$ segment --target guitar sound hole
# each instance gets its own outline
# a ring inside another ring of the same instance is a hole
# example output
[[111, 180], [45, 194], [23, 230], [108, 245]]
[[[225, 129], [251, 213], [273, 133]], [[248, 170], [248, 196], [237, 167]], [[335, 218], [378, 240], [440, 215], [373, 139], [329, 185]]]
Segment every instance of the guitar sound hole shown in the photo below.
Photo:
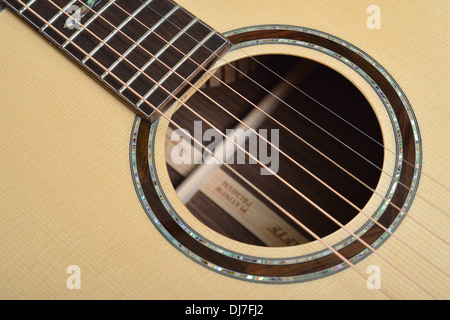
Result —
[[[248, 154], [240, 158], [236, 155], [243, 150], [231, 144], [238, 152], [231, 158], [220, 158], [228, 164], [219, 166], [205, 176], [195, 172], [207, 166], [208, 152], [195, 152], [193, 139], [177, 137], [177, 127], [171, 125], [166, 138], [166, 160], [170, 178], [175, 189], [182, 190], [180, 198], [185, 197], [186, 190], [194, 192], [184, 200], [186, 206], [195, 217], [212, 229], [225, 236], [244, 243], [269, 247], [292, 246], [316, 240], [293, 220], [299, 221], [320, 237], [324, 237], [338, 230], [339, 226], [298, 194], [300, 193], [345, 225], [356, 216], [369, 200], [380, 178], [384, 155], [383, 141], [380, 126], [373, 110], [367, 100], [353, 84], [337, 72], [321, 64], [297, 57], [276, 55], [267, 55], [240, 60], [218, 70], [214, 77], [200, 89], [202, 93], [195, 93], [186, 104], [205, 119], [200, 119], [190, 110], [183, 106], [172, 116], [173, 121], [217, 154], [219, 149], [218, 140], [228, 142], [223, 136], [217, 136], [212, 126], [227, 135], [240, 123], [227, 112], [242, 120], [257, 106], [269, 110], [264, 117], [255, 116], [262, 121], [254, 130], [262, 137], [249, 138], [242, 147]], [[279, 75], [284, 76], [297, 67], [298, 72], [290, 81], [295, 83], [295, 87], [280, 101], [272, 96], [279, 96], [278, 92], [269, 93], [280, 83]], [[263, 174], [261, 163], [270, 169]], [[185, 143], [190, 143], [191, 158]], [[261, 104], [265, 98], [269, 101], [267, 105]], [[294, 219], [287, 217], [286, 212], [292, 215]], [[368, 186], [363, 186], [358, 179]]]

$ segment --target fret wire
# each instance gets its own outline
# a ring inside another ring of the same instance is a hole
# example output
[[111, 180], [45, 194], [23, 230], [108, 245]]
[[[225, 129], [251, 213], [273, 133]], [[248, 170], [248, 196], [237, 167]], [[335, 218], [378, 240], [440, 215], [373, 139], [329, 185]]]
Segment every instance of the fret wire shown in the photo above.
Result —
[[[381, 227], [393, 236], [394, 236], [392, 233], [381, 225], [379, 225], [380, 224], [376, 221], [373, 221], [376, 223]], [[225, 46], [224, 45], [223, 43], [221, 47]], [[130, 90], [133, 90], [131, 87]], [[176, 97], [174, 98], [178, 100]], [[148, 103], [147, 100], [146, 103]], [[154, 108], [153, 105], [152, 108]], [[156, 110], [154, 111], [159, 111], [157, 110]]]
[[[352, 265], [352, 264], [348, 262], [347, 261], [345, 262], [349, 263], [349, 265], [353, 266]], [[331, 246], [330, 249], [332, 250]], [[335, 252], [334, 250], [333, 252]], [[336, 251], [336, 253], [337, 253], [337, 252]], [[344, 258], [345, 260], [345, 257]]]
[[[151, 28], [142, 35], [141, 38], [137, 39], [139, 40], [133, 44], [123, 55], [124, 58], [125, 58], [137, 47], [153, 32], [153, 28]], [[119, 57], [101, 76], [100, 78], [103, 80], [109, 73], [115, 69], [115, 68], [123, 59], [122, 57]]]
[[[30, 16], [27, 16], [27, 13], [32, 12], [30, 9], [30, 7], [35, 1], [33, 1], [33, 0], [29, 2], [29, 5], [22, 2], [25, 6], [20, 9], [21, 10], [13, 8], [19, 15], [21, 17], [37, 29], [41, 28], [40, 27], [40, 25], [37, 25], [35, 20], [34, 22], [32, 19], [34, 16], [32, 13], [30, 18]], [[26, 11], [28, 10], [29, 12]], [[26, 10], [23, 10], [24, 9]]]
[[83, 65], [84, 64], [89, 60], [90, 56], [92, 56], [107, 42], [115, 35], [126, 25], [138, 14], [150, 4], [153, 0], [148, 0], [144, 3], [137, 9], [116, 28], [105, 38], [103, 42], [99, 43], [96, 48], [95, 48], [90, 52], [88, 56], [85, 57], [82, 61]]
[[[177, 41], [181, 36], [185, 34], [185, 32], [191, 28], [194, 24], [198, 22], [198, 19], [194, 19], [180, 31], [161, 51], [147, 64], [147, 67], [157, 59], [162, 53], [166, 51], [166, 49], [174, 45], [172, 44]], [[96, 17], [101, 16], [101, 13], [104, 12], [106, 6], [105, 6], [98, 12], [84, 25], [84, 30], [88, 30], [87, 25], [91, 23], [92, 23], [93, 19], [98, 18]], [[74, 35], [72, 35], [72, 36], [68, 41], [72, 40], [76, 37], [78, 33]], [[138, 76], [140, 75], [145, 73], [141, 70], [137, 72]], [[173, 12], [174, 12], [181, 7], [177, 6], [176, 8], [173, 8]], [[101, 41], [104, 46], [105, 44], [103, 40], [102, 39]], [[168, 99], [166, 96], [164, 101]], [[131, 84], [134, 80], [134, 79], [130, 82]], [[91, 56], [92, 59], [92, 55], [87, 55]], [[169, 91], [169, 95], [171, 94]], [[120, 95], [122, 95], [123, 96], [121, 92]], [[166, 15], [169, 16], [170, 14]], [[110, 39], [110, 37], [107, 38]], [[165, 18], [164, 21], [166, 20]], [[88, 60], [83, 60], [86, 61]]]
[[[443, 210], [439, 208], [435, 207], [440, 211], [443, 212]], [[403, 185], [401, 186], [405, 187], [401, 182], [400, 185]], [[432, 204], [427, 201], [428, 203], [432, 205]], [[234, 66], [233, 68], [237, 70]], [[298, 88], [295, 89], [299, 90]], [[406, 162], [409, 164], [411, 163]], [[152, 10], [153, 10], [153, 9], [152, 8]], [[155, 12], [156, 12], [156, 11], [155, 10]], [[220, 81], [220, 80], [219, 79], [219, 81]], [[300, 91], [301, 91], [302, 90], [300, 90]], [[303, 93], [304, 93], [304, 92], [303, 91]], [[426, 201], [426, 200], [425, 199], [425, 201]]]
[[[229, 86], [227, 84], [222, 81], [223, 80], [218, 79], [219, 81], [220, 82], [224, 84], [225, 86]], [[445, 212], [441, 209], [436, 207], [439, 211], [445, 214]], [[434, 205], [432, 204], [428, 201], [422, 197], [422, 199], [423, 199], [429, 203], [429, 204]], [[400, 183], [403, 187], [407, 187], [404, 184]], [[235, 68], [237, 67], [234, 67], [231, 65], [235, 70], [240, 71]], [[297, 88], [296, 89], [298, 90], [305, 94], [305, 93]], [[432, 231], [428, 229], [426, 230], [432, 233]], [[276, 120], [272, 118], [272, 120], [273, 120], [275, 121]], [[153, 10], [157, 13], [154, 9], [151, 10]], [[294, 134], [294, 135], [298, 137], [298, 136]], [[208, 72], [207, 70], [204, 71]], [[286, 106], [290, 107], [289, 105]], [[409, 164], [411, 163], [406, 162]], [[397, 209], [401, 210], [398, 208], [397, 208]], [[321, 129], [323, 130], [322, 127]], [[300, 140], [302, 140], [301, 138]], [[352, 150], [351, 148], [350, 150]], [[380, 169], [379, 167], [378, 169]]]
[[[201, 47], [217, 32], [213, 31], [212, 31], [200, 42], [172, 68], [172, 70], [166, 73], [166, 74], [159, 82], [154, 85], [152, 89], [150, 89], [148, 93], [140, 100], [136, 106], [139, 108], [145, 100], [159, 88], [170, 76], [171, 75], [188, 59]], [[193, 73], [200, 68], [200, 63], [199, 65], [194, 72], [185, 79], [189, 79], [190, 77]], [[220, 48], [213, 53], [213, 54], [219, 50]]]
[[[303, 91], [298, 88], [299, 87], [294, 86], [294, 88], [298, 91], [302, 93], [323, 107], [329, 111], [329, 109], [324, 106], [316, 100], [314, 99]], [[446, 214], [442, 209], [437, 207], [433, 204], [424, 198], [420, 195], [417, 196], [421, 197], [424, 200], [430, 205], [434, 207], [440, 211], [441, 213]], [[373, 140], [374, 139], [370, 137], [359, 129], [355, 127], [356, 129]], [[405, 161], [409, 166], [414, 167], [414, 164], [412, 164], [407, 161]], [[401, 181], [400, 183], [399, 183], [402, 187], [407, 188]], [[277, 75], [273, 70], [269, 70], [273, 73], [280, 77], [282, 76]], [[232, 66], [235, 70], [239, 72], [239, 70], [235, 68], [237, 67]], [[383, 148], [386, 150], [391, 152], [392, 154], [392, 150], [388, 150], [387, 148]], [[377, 169], [382, 170], [381, 168], [377, 167]], [[351, 151], [355, 152], [355, 151], [350, 148]], [[375, 166], [374, 164], [369, 161], [369, 163], [370, 163]], [[286, 105], [290, 108], [292, 106]], [[219, 79], [220, 82], [224, 82], [222, 81]], [[433, 180], [435, 179], [431, 178], [429, 178]], [[341, 140], [340, 143], [342, 144]], [[368, 161], [367, 159], [364, 160]], [[248, 53], [247, 56], [249, 56]], [[320, 129], [324, 130], [321, 128], [320, 128]], [[346, 146], [345, 143], [344, 146]]]
[[[226, 44], [222, 44], [222, 46], [220, 47], [222, 47]], [[388, 233], [389, 231], [384, 228]], [[384, 226], [379, 225], [382, 227]], [[217, 51], [216, 49], [215, 53]], [[375, 223], [377, 223], [376, 220]], [[130, 89], [132, 90], [131, 87]], [[218, 48], [218, 50], [219, 50], [219, 49]], [[176, 98], [176, 97], [175, 96], [175, 98]], [[400, 210], [400, 209], [399, 208], [399, 210]], [[391, 235], [392, 235], [392, 234], [391, 233]]]
[[65, 6], [53, 17], [39, 30], [42, 32], [44, 32], [46, 28], [47, 29], [49, 25], [56, 21], [56, 19], [58, 19], [70, 6], [74, 5], [75, 2], [77, 2], [77, 0], [73, 0], [70, 2]]
[[[166, 80], [167, 80], [170, 75], [177, 71], [177, 68], [183, 63], [179, 63], [176, 68], [172, 68], [174, 70], [167, 73], [164, 80], [159, 82], [159, 86], [158, 84], [154, 86], [151, 91], [144, 98], [139, 101], [137, 105], [136, 105], [139, 110], [141, 108], [140, 107], [151, 95], [153, 93], [160, 88], [163, 88], [162, 83]], [[189, 81], [189, 80], [195, 72], [201, 68], [201, 64], [199, 63], [195, 63], [199, 65], [198, 66], [195, 70], [190, 73], [187, 77], [183, 77], [179, 76], [185, 81], [183, 82], [188, 82], [192, 87], [192, 85]], [[171, 96], [175, 95], [175, 91], [182, 85], [180, 85], [161, 102], [160, 105], [163, 105]], [[226, 45], [226, 41], [217, 49], [209, 56], [213, 57], [216, 53], [220, 51], [222, 47]], [[188, 59], [191, 59], [190, 55], [194, 53], [195, 51], [184, 57], [182, 62], [184, 62]], [[203, 45], [206, 41], [210, 39], [212, 37], [210, 37], [204, 41], [202, 41]], [[217, 33], [213, 31], [211, 35], [212, 36], [216, 34], [218, 34]]]
[[[313, 232], [311, 232], [313, 236], [315, 236], [317, 240], [324, 244], [326, 247], [334, 253], [346, 263], [361, 275], [368, 280], [368, 276], [362, 271], [354, 265], [346, 258], [344, 256], [334, 249]], [[256, 191], [260, 191], [261, 194], [267, 197], [268, 200], [273, 200], [258, 189], [256, 189]], [[163, 113], [156, 108], [155, 107], [155, 111], [159, 111], [161, 115], [161, 116], [166, 117], [164, 113]], [[170, 122], [179, 127], [179, 125], [175, 123], [171, 119], [167, 118]], [[205, 148], [205, 150], [209, 150], [205, 147], [195, 139], [194, 138], [195, 141]], [[228, 167], [234, 172], [236, 172], [235, 171], [224, 162], [224, 165]], [[73, 45], [77, 46], [75, 43], [70, 40], [69, 40]], [[54, 30], [58, 32], [58, 30], [52, 26], [51, 27], [55, 29]], [[235, 173], [240, 177], [239, 173]], [[275, 201], [274, 204], [278, 204]], [[387, 294], [392, 298], [388, 293], [385, 294]], [[306, 228], [305, 230], [310, 230]], [[82, 50], [81, 48], [78, 49]]]
[[[346, 262], [351, 266], [352, 266], [358, 270], [361, 274], [362, 275], [367, 278], [367, 277], [363, 272], [358, 269], [353, 265], [352, 265], [350, 261], [349, 261], [343, 256], [334, 250], [333, 253], [334, 252]], [[152, 106], [155, 110], [155, 111], [159, 111], [158, 109]], [[330, 250], [333, 250], [332, 248], [328, 246]], [[320, 241], [320, 238], [317, 239]], [[161, 115], [163, 115], [162, 112]]]
[[19, 14], [23, 15], [21, 14], [28, 9], [29, 6], [30, 8], [31, 4], [32, 6], [35, 1], [36, 3], [36, 0], [32, 0], [30, 1], [25, 5], [27, 6], [25, 6], [19, 10]]
[[[173, 38], [162, 47], [157, 53], [153, 55], [152, 59], [150, 59], [141, 69], [143, 73], [154, 61], [159, 60], [158, 58], [170, 47], [174, 45], [172, 44], [181, 36], [194, 24], [198, 21], [198, 19], [194, 19], [186, 26]], [[118, 91], [121, 93], [125, 90], [127, 86], [131, 85], [138, 77], [141, 73], [142, 72], [138, 71], [126, 82], [126, 86], [124, 86]], [[180, 7], [176, 6], [177, 10]]]
[[[125, 57], [133, 50], [138, 46], [152, 33], [163, 23], [175, 12], [181, 7], [177, 6], [176, 6], [172, 9], [164, 16], [154, 25], [150, 28], [148, 30], [140, 39], [127, 50], [126, 55], [124, 53], [123, 57], [119, 57], [108, 70], [107, 70], [102, 74], [101, 79], [103, 79], [121, 62], [122, 62]], [[125, 89], [123, 91], [122, 89], [118, 92], [122, 93]]]
[[99, 16], [117, 0], [113, 0], [109, 2], [103, 7], [99, 10], [85, 23], [83, 27], [77, 30], [61, 47], [65, 49], [70, 42], [71, 41], [72, 41], [84, 30], [93, 22], [94, 22], [97, 17]]

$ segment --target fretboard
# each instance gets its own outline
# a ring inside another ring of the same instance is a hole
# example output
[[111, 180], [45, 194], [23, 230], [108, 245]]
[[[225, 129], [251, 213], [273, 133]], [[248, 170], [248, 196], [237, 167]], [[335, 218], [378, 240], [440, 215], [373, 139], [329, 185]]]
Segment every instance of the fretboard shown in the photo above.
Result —
[[[180, 98], [201, 77], [206, 74], [209, 66], [230, 48], [229, 41], [197, 18], [170, 0], [95, 0], [91, 1], [49, 0], [5, 0], [4, 3], [37, 30], [85, 68], [91, 74], [127, 103], [137, 114], [151, 121], [157, 118], [165, 108]], [[74, 19], [72, 25], [67, 25], [68, 19], [77, 15], [82, 16], [78, 23]]]

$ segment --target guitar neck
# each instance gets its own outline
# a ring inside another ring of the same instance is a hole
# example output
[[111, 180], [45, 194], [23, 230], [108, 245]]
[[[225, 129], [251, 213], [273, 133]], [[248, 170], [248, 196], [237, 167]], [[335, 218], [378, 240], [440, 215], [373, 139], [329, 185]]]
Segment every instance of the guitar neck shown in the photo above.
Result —
[[85, 1], [53, 0], [49, 1], [33, 0], [4, 0], [5, 4], [70, 57], [78, 63], [90, 74], [125, 102], [135, 112], [143, 118], [152, 121], [156, 118], [172, 103], [177, 100], [200, 78], [205, 74], [211, 64], [232, 46], [229, 41], [197, 18], [170, 0], [100, 0]]

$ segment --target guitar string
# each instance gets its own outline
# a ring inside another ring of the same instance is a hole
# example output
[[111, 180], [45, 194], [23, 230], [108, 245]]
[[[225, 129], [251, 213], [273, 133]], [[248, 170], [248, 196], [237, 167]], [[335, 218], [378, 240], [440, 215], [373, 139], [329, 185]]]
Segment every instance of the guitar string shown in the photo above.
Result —
[[[372, 192], [386, 201], [388, 200], [382, 195], [359, 179], [337, 163], [321, 152], [302, 138], [297, 136], [301, 141], [333, 163], [335, 165]], [[385, 227], [380, 224], [371, 217], [362, 211], [362, 209], [358, 208], [347, 199], [343, 198], [342, 195], [333, 190], [327, 185], [326, 185], [314, 175], [313, 178], [317, 180], [353, 207], [363, 213], [367, 217], [381, 227], [392, 236], [394, 234]], [[199, 88], [198, 92], [202, 93], [207, 98], [236, 120], [254, 132], [258, 136], [260, 135], [225, 108], [212, 99], [211, 97], [204, 93]], [[447, 241], [426, 226], [422, 223], [411, 216], [409, 216], [410, 219], [441, 241], [449, 245]], [[289, 160], [306, 172], [311, 176], [313, 175], [297, 162], [287, 155], [284, 151], [280, 150], [275, 145], [275, 148]], [[399, 239], [404, 245], [408, 247], [422, 258], [427, 259], [422, 255], [403, 241]], [[132, 41], [134, 41], [120, 30], [104, 19], [106, 21], [116, 29]], [[445, 274], [446, 274], [441, 268], [431, 262], [428, 262], [436, 268]], [[163, 62], [158, 60], [177, 75], [179, 74]], [[125, 10], [115, 3], [113, 4], [129, 15], [130, 13]], [[202, 68], [207, 72], [210, 72], [189, 57], [187, 57]], [[400, 211], [403, 210], [396, 205], [392, 203], [389, 204]], [[133, 17], [136, 20], [142, 25], [149, 30], [148, 27], [139, 20]], [[139, 44], [137, 45], [152, 56], [154, 56]], [[263, 137], [259, 137], [271, 145], [270, 141]], [[170, 45], [182, 54], [184, 55], [180, 50], [173, 45]], [[166, 40], [155, 32], [154, 33], [165, 42]], [[263, 110], [249, 101], [252, 104], [262, 112], [265, 113]], [[277, 122], [287, 130], [290, 130], [282, 124]], [[193, 86], [188, 80], [187, 82]], [[231, 87], [230, 90], [235, 91]], [[223, 83], [219, 78], [218, 80]], [[224, 84], [229, 87], [225, 82]], [[93, 10], [94, 14], [95, 10]]]
[[[282, 150], [278, 150], [287, 158], [327, 188], [370, 220], [380, 227], [391, 236], [396, 239], [413, 252], [436, 269], [448, 277], [449, 277], [448, 273], [429, 259], [391, 231], [374, 219], [362, 209], [355, 205], [349, 200], [323, 181], [286, 154]], [[223, 110], [230, 114], [238, 121], [243, 124], [248, 128], [252, 129], [226, 109], [211, 98], [206, 94], [202, 92], [202, 94], [208, 98]], [[121, 30], [117, 28], [105, 18], [100, 15], [100, 17], [115, 29], [121, 33], [130, 40], [134, 42], [130, 37]], [[432, 231], [428, 230], [433, 235], [448, 245], [446, 241]], [[176, 74], [180, 76], [177, 72], [158, 59], [157, 60]], [[412, 217], [410, 218], [422, 227], [427, 230], [425, 226]], [[386, 201], [386, 199], [373, 189], [366, 185], [369, 189], [381, 197]], [[150, 55], [154, 57], [150, 52], [138, 44], [138, 46]], [[393, 203], [390, 204], [399, 211], [403, 210]], [[130, 14], [115, 3], [113, 3], [123, 11]], [[186, 80], [192, 87], [194, 85]], [[268, 140], [262, 137], [262, 138], [271, 144]], [[94, 10], [91, 10], [96, 14], [98, 13]], [[163, 41], [165, 39], [158, 35]], [[174, 45], [173, 47], [179, 50]], [[147, 26], [143, 25], [149, 30]], [[255, 131], [254, 133], [259, 136]], [[355, 178], [359, 180], [356, 176]]]
[[[410, 246], [381, 224], [352, 203], [347, 199], [327, 185], [322, 181], [277, 147], [273, 146], [282, 154], [288, 159], [338, 196], [353, 207], [379, 226], [385, 231], [395, 238], [396, 238], [407, 247], [432, 265], [441, 272], [448, 276], [450, 276], [441, 268], [433, 263], [422, 254]], [[300, 140], [354, 179], [375, 194], [380, 197], [385, 201], [388, 201], [385, 197], [369, 186], [357, 177], [302, 138], [292, 132]], [[205, 93], [204, 94], [200, 89], [196, 90], [199, 92], [236, 120], [252, 131], [252, 132], [271, 145], [274, 145], [265, 138], [260, 136], [253, 128], [251, 128], [228, 110], [215, 101]], [[409, 219], [413, 221], [441, 241], [448, 245], [450, 244], [447, 241], [413, 217], [409, 215]], [[217, 80], [242, 97], [242, 95], [236, 91], [227, 84], [213, 74], [211, 75], [217, 79]], [[134, 41], [121, 30], [117, 28], [104, 18], [104, 20], [132, 41]], [[262, 110], [256, 105], [243, 97], [247, 101], [269, 117], [271, 116]], [[193, 60], [189, 56], [188, 58], [209, 73], [210, 71]], [[147, 26], [138, 19], [134, 17], [133, 18], [148, 30], [150, 30]], [[163, 62], [157, 59], [165, 66], [173, 72], [178, 75], [178, 73]], [[113, 4], [127, 14], [131, 14], [114, 2]], [[290, 129], [286, 127], [277, 120], [273, 119], [281, 126], [290, 132]], [[393, 203], [389, 203], [397, 210], [402, 211], [402, 209]], [[139, 44], [137, 45], [150, 55], [154, 56]], [[164, 41], [168, 42], [156, 32], [152, 32]], [[184, 55], [183, 52], [171, 44], [171, 46]], [[188, 81], [185, 81], [192, 86], [195, 86]], [[399, 184], [403, 184], [400, 181]]]
[[[86, 29], [87, 31], [87, 28], [85, 28]], [[89, 31], [90, 30], [88, 30], [88, 31]], [[95, 35], [94, 34], [94, 36], [95, 36]]]
[[[271, 95], [294, 112], [298, 114], [329, 136], [371, 165], [384, 174], [392, 178], [391, 174], [387, 172], [376, 164], [362, 155], [345, 143], [330, 133], [325, 129], [304, 115], [286, 102], [275, 95], [269, 90], [235, 66], [231, 64], [222, 57], [217, 55], [218, 59], [224, 62], [232, 68], [251, 81]], [[278, 74], [250, 55], [243, 49], [239, 49], [248, 57], [256, 61], [295, 89], [333, 114], [330, 108], [328, 108], [317, 100], [288, 81], [282, 76]], [[420, 192], [416, 192], [416, 195], [448, 217], [450, 216], [444, 209], [440, 208], [434, 203], [422, 196]], [[422, 170], [421, 174], [427, 177], [447, 190], [449, 190], [446, 186], [441, 183]], [[376, 142], [382, 147], [391, 154], [395, 154], [396, 153], [379, 142]], [[289, 129], [285, 128], [290, 134], [291, 134], [301, 141], [303, 139]], [[282, 125], [270, 115], [261, 110], [259, 110], [279, 125]], [[409, 187], [400, 181], [399, 180], [398, 184], [409, 191]], [[157, 12], [154, 8], [147, 6], [150, 9], [163, 18], [163, 14]], [[220, 79], [216, 77], [212, 74], [212, 76], [227, 87], [229, 86]], [[416, 167], [405, 159], [400, 160], [413, 167]], [[357, 130], [363, 132], [363, 131], [350, 123], [349, 124]], [[167, 20], [176, 28], [181, 29], [171, 21]], [[204, 66], [199, 66], [210, 74], [211, 74]], [[375, 141], [377, 140], [364, 133], [370, 139]], [[208, 47], [202, 46], [207, 50], [214, 54]], [[144, 25], [140, 20], [135, 19], [143, 25]], [[191, 35], [186, 34], [194, 40], [195, 40]], [[114, 1], [114, 5], [120, 8]], [[121, 8], [122, 11], [129, 13], [125, 10]], [[236, 92], [235, 93], [240, 95], [240, 93]], [[142, 0], [139, 1], [143, 4]], [[111, 2], [113, 1], [109, 0], [107, 1]]]
[[[379, 194], [358, 178], [313, 146], [277, 120], [269, 114], [262, 110], [256, 105], [244, 97], [238, 92], [229, 86], [229, 85], [218, 78], [203, 66], [199, 65], [200, 69], [201, 68], [235, 93], [239, 95], [247, 102], [251, 104], [262, 113], [287, 131], [323, 157], [324, 157], [334, 165], [357, 181], [369, 190], [385, 200], [384, 196]], [[218, 56], [219, 60], [220, 59], [242, 74], [247, 78], [265, 90], [270, 94], [318, 128], [344, 146], [352, 152], [357, 155], [380, 171], [384, 174], [392, 178], [391, 174], [387, 172], [346, 144], [331, 134], [325, 129], [321, 127], [300, 113], [282, 99], [280, 99], [253, 79], [238, 69], [233, 65], [224, 60], [222, 57]], [[421, 195], [420, 191], [416, 191], [415, 196], [420, 198], [428, 204], [436, 209], [440, 212], [448, 217], [449, 215], [441, 208]], [[443, 238], [437, 235], [429, 228], [420, 222], [410, 216], [410, 219], [413, 220], [426, 230], [448, 244]], [[412, 190], [402, 182], [399, 180], [398, 185], [410, 191]], [[148, 27], [139, 20], [140, 19], [133, 18], [142, 25], [147, 28]], [[113, 4], [128, 14], [128, 12], [115, 3]], [[147, 6], [150, 9], [162, 17], [162, 15], [152, 8]], [[235, 118], [237, 118], [227, 110], [221, 109]], [[171, 44], [171, 46], [184, 55], [178, 48]], [[170, 23], [176, 28], [181, 29], [170, 21], [167, 21]], [[154, 33], [164, 41], [167, 41], [155, 32]], [[391, 204], [399, 210], [401, 210], [398, 207], [393, 204]], [[194, 61], [189, 57], [188, 58], [198, 65], [198, 63]], [[203, 47], [213, 53], [209, 48]], [[187, 34], [187, 35], [193, 39], [192, 35]], [[401, 161], [405, 161], [403, 158]], [[423, 170], [421, 172], [422, 175]]]
[[[363, 130], [341, 116], [325, 105], [316, 98], [315, 98], [300, 88], [295, 84], [286, 79], [268, 66], [262, 63], [257, 59], [247, 53], [244, 48], [239, 49], [249, 58], [253, 60], [260, 65], [279, 78], [280, 80], [284, 81], [291, 86], [296, 90], [301, 93], [309, 99], [317, 104], [333, 115], [353, 128], [358, 131], [372, 141], [389, 152], [395, 155], [395, 152], [391, 150], [365, 132]], [[428, 177], [428, 178], [448, 191], [450, 190], [450, 188], [445, 185], [441, 182], [427, 173], [422, 171], [421, 174]], [[416, 166], [407, 160], [403, 159], [402, 161], [412, 167]], [[435, 207], [438, 209], [443, 212], [441, 208]]]
[[[404, 271], [398, 268], [390, 261], [379, 253], [378, 251], [374, 249], [364, 241], [351, 232], [347, 228], [312, 201], [305, 196], [300, 192], [288, 184], [284, 179], [273, 173], [279, 180], [283, 182], [291, 188], [295, 192], [314, 207], [336, 223], [342, 228], [352, 235], [354, 238], [360, 242], [375, 254], [384, 260], [398, 271], [404, 276], [414, 283], [426, 293], [432, 297], [436, 298], [435, 296], [419, 283], [414, 279], [410, 278]], [[107, 46], [117, 54], [127, 61], [132, 65], [134, 65], [124, 57], [119, 54], [116, 50], [97, 36], [85, 26], [81, 25], [84, 29], [90, 33], [106, 46]], [[185, 103], [181, 101], [177, 97], [173, 97], [176, 99], [189, 109], [191, 109]], [[98, 61], [88, 54], [85, 55], [88, 56], [95, 62], [100, 65], [101, 65]], [[149, 103], [147, 104], [159, 112], [157, 113], [164, 114]], [[55, 7], [61, 9], [60, 7], [50, 0], [50, 1]], [[77, 44], [76, 46], [80, 51], [85, 52]], [[138, 70], [142, 72], [137, 66], [133, 66]], [[135, 92], [135, 94], [141, 98], [142, 97]], [[76, 44], [72, 41], [69, 41], [74, 45]], [[266, 167], [267, 171], [271, 171], [270, 169]], [[265, 166], [263, 164], [259, 162], [261, 166]], [[121, 80], [119, 79], [114, 75], [117, 80]], [[130, 86], [127, 88], [131, 90]], [[203, 148], [207, 149], [201, 144]], [[69, 16], [66, 12], [65, 14]], [[102, 68], [107, 69], [102, 66]], [[204, 121], [208, 123], [205, 119]], [[258, 161], [257, 159], [254, 160]]]
[[[315, 179], [357, 210], [361, 211], [361, 213], [379, 226], [395, 238], [396, 238], [411, 250], [438, 270], [448, 276], [448, 275], [445, 271], [409, 245], [404, 240], [400, 239], [389, 230], [371, 217], [344, 197], [339, 193], [332, 189], [321, 180], [313, 175], [285, 153], [277, 148], [282, 154], [299, 167], [310, 175]], [[346, 173], [350, 175], [359, 182], [374, 193], [386, 201], [387, 199], [353, 175], [332, 160], [327, 158], [340, 168]], [[448, 245], [448, 242], [413, 217], [409, 216], [409, 218], [426, 230], [441, 241]], [[253, 131], [255, 134], [259, 136], [255, 131], [231, 113], [209, 97], [209, 96], [198, 90], [200, 92], [206, 97], [221, 108], [223, 110], [245, 126]], [[126, 34], [104, 19], [117, 30], [123, 34], [132, 41]], [[131, 14], [115, 3], [113, 4], [118, 7], [127, 14]], [[176, 74], [178, 73], [161, 61], [159, 61]], [[390, 203], [395, 209], [402, 211], [397, 205]], [[149, 30], [141, 21], [132, 17], [137, 21]], [[152, 56], [147, 50], [138, 44], [142, 49]], [[164, 41], [167, 41], [155, 32], [153, 32]], [[173, 45], [170, 45], [183, 54], [180, 50]], [[271, 144], [268, 140], [261, 136], [261, 138]], [[204, 67], [199, 65], [201, 67], [208, 72]], [[185, 81], [191, 85], [192, 85], [189, 81]], [[315, 148], [311, 144], [310, 147]], [[199, 64], [194, 61], [194, 63]], [[95, 10], [93, 10], [94, 14]]]
[[[85, 30], [89, 31], [86, 27]], [[99, 39], [100, 41], [102, 40], [100, 39]], [[115, 50], [112, 48], [111, 48], [111, 49]], [[90, 33], [92, 33], [91, 31]], [[95, 34], [94, 35], [95, 37]], [[98, 38], [98, 37], [97, 36], [97, 38]]]
[[[317, 177], [305, 169], [297, 163], [297, 165], [303, 169], [315, 179], [317, 180], [329, 189], [334, 193], [340, 197], [354, 208], [359, 211], [365, 216], [376, 224], [380, 227], [385, 231], [395, 238], [412, 251], [435, 268], [448, 277], [448, 275], [445, 271], [408, 244], [393, 233], [387, 228], [382, 225], [365, 212], [360, 208], [356, 206], [351, 202], [329, 186]], [[115, 29], [123, 34], [132, 41], [134, 41], [130, 38], [120, 30], [113, 25], [103, 17], [100, 17], [104, 20], [111, 25]], [[432, 231], [430, 232], [445, 243], [447, 242], [437, 235], [435, 235]], [[397, 206], [391, 203], [391, 205], [400, 211], [402, 210]], [[239, 121], [244, 124], [241, 120], [235, 117], [235, 119]], [[289, 157], [286, 155], [291, 161], [296, 161]], [[141, 47], [144, 50], [151, 55], [146, 49]], [[223, 107], [218, 104], [219, 107], [223, 108]], [[417, 221], [418, 224], [421, 225], [420, 222]], [[96, 14], [95, 10], [92, 11]]]
[[[299, 221], [297, 219], [297, 223], [304, 228], [306, 232], [307, 232], [331, 251], [350, 267], [363, 277], [369, 281], [370, 281], [369, 277], [357, 267], [341, 254], [334, 249], [308, 228]], [[49, 23], [49, 27], [55, 31], [61, 36], [68, 41], [75, 47], [87, 56], [90, 55], [82, 49], [74, 42], [67, 37], [55, 27]], [[147, 104], [163, 117], [165, 118], [175, 126], [181, 129], [182, 128], [166, 115], [147, 101], [144, 102]], [[26, 7], [28, 11], [34, 14], [34, 15], [45, 23], [48, 22], [41, 16], [26, 4], [20, 0], [16, 0], [23, 6]], [[280, 210], [286, 211], [287, 214], [290, 214], [280, 206], [273, 200], [258, 189], [256, 187], [255, 190], [265, 197], [269, 201], [278, 206]], [[379, 289], [387, 296], [392, 299], [395, 298], [383, 288]], [[93, 61], [97, 63], [100, 67], [106, 71], [108, 69], [101, 64], [94, 58], [90, 57]], [[126, 85], [122, 80], [115, 75], [111, 74], [115, 79], [124, 85]], [[193, 138], [196, 143], [202, 146], [206, 150], [212, 154], [209, 150], [200, 143], [197, 139]], [[128, 89], [138, 96], [140, 96], [134, 89], [130, 88]], [[231, 171], [235, 171], [228, 164], [224, 162], [223, 164], [228, 167]], [[240, 175], [238, 172], [234, 172], [239, 176]], [[86, 27], [85, 30], [89, 30]], [[48, 2], [52, 2], [51, 0]], [[57, 7], [57, 6], [53, 3]]]
[[[102, 40], [100, 39], [99, 39], [100, 41]], [[112, 49], [114, 50], [113, 47]], [[88, 29], [88, 31], [89, 31], [89, 30]], [[95, 36], [95, 35], [94, 34], [94, 36]], [[105, 43], [104, 42], [104, 44], [105, 44]], [[141, 72], [142, 72], [142, 71], [141, 70]]]

